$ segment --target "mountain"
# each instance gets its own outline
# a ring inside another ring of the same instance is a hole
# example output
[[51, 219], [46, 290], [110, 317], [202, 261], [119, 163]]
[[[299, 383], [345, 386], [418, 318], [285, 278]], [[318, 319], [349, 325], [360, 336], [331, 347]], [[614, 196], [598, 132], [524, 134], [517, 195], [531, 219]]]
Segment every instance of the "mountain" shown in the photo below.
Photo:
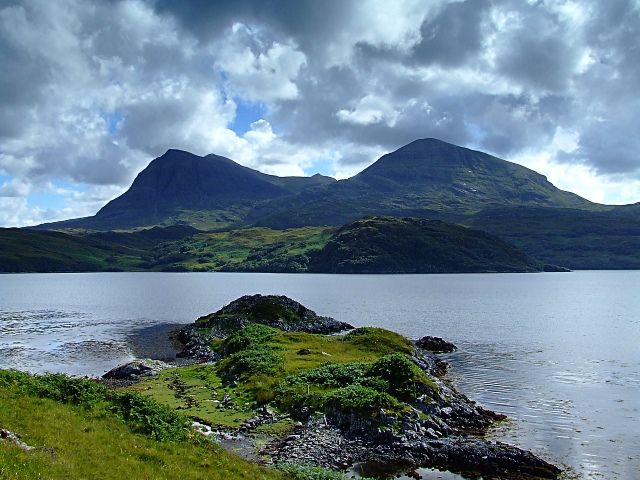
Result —
[[238, 164], [227, 158], [212, 154], [202, 157], [180, 150], [168, 150], [165, 154], [154, 160], [138, 175], [129, 189], [123, 194], [105, 205], [95, 216], [45, 225], [49, 228], [80, 228], [101, 230], [120, 229], [183, 223], [210, 228], [219, 228], [241, 221], [247, 213], [257, 202], [294, 195], [307, 189], [333, 183], [335, 179], [320, 175], [309, 177], [279, 177], [265, 174]]
[[383, 157], [355, 176], [291, 198], [277, 199], [262, 203], [249, 214], [249, 221], [258, 225], [280, 228], [308, 225], [340, 225], [366, 216], [383, 215], [423, 217], [457, 221], [487, 208], [517, 206], [537, 206], [597, 210], [603, 207], [572, 193], [559, 190], [543, 176], [529, 169], [484, 153], [450, 144], [436, 139], [421, 139], [413, 142]]
[[380, 215], [411, 216], [457, 220], [487, 208], [511, 206], [535, 206], [597, 210], [604, 208], [574, 194], [557, 189], [543, 176], [522, 166], [476, 151], [433, 139], [421, 139], [413, 142], [383, 157], [354, 177], [339, 181], [320, 175], [309, 177], [279, 177], [265, 174], [238, 164], [227, 158], [211, 154], [203, 157], [179, 150], [170, 150], [150, 163], [136, 178], [129, 190], [103, 207], [95, 216], [44, 225], [43, 229], [79, 228], [101, 230], [134, 228], [183, 223], [206, 229], [255, 224], [276, 228], [284, 228], [311, 225], [342, 225], [366, 216]]
[[389, 217], [374, 217], [360, 220], [340, 228], [320, 251], [311, 258], [310, 270], [325, 273], [448, 273], [491, 272], [526, 272], [539, 271], [540, 267], [519, 249], [487, 233], [436, 220]]

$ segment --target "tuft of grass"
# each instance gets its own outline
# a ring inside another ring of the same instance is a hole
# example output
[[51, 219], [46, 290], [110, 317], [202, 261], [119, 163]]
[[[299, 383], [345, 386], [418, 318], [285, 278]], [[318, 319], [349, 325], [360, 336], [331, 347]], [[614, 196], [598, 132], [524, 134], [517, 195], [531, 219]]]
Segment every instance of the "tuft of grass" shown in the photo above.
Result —
[[384, 392], [380, 392], [371, 388], [356, 384], [352, 384], [335, 390], [326, 396], [324, 404], [328, 407], [342, 411], [349, 412], [354, 412], [366, 416], [371, 416], [377, 414], [382, 409], [393, 411], [397, 410], [401, 408], [401, 403], [394, 397]]
[[374, 327], [361, 327], [351, 331], [344, 337], [344, 341], [350, 344], [375, 353], [380, 355], [384, 355], [397, 352], [408, 354], [412, 354], [415, 350], [411, 342], [401, 335], [382, 328]]
[[279, 330], [262, 324], [250, 323], [245, 327], [234, 332], [222, 342], [221, 349], [226, 355], [235, 353], [246, 349], [259, 347], [271, 341], [279, 332]]

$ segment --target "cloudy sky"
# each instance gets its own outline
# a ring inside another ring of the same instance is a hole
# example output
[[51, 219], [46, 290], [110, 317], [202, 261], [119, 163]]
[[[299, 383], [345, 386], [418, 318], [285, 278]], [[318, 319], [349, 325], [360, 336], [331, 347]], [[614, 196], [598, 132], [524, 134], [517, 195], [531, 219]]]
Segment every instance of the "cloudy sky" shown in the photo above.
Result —
[[0, 226], [24, 225], [93, 214], [105, 202], [123, 192], [141, 169], [169, 148], [179, 148], [199, 154], [217, 153], [264, 172], [284, 175], [327, 174], [342, 178], [352, 175], [385, 153], [418, 138], [435, 137], [468, 147], [480, 149], [539, 171], [560, 187], [604, 203], [640, 202], [640, 1], [410, 0], [243, 0], [233, 1], [113, 0], [0, 0]]

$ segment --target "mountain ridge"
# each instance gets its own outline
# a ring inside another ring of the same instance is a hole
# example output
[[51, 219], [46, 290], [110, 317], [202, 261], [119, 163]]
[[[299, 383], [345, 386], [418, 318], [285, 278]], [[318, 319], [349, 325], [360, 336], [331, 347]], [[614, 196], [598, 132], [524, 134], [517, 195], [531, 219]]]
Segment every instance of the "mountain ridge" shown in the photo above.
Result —
[[339, 181], [319, 174], [309, 177], [281, 177], [266, 174], [239, 164], [228, 158], [213, 154], [202, 157], [182, 150], [170, 149], [143, 169], [126, 192], [109, 202], [92, 217], [41, 225], [40, 228], [68, 228], [111, 229], [145, 227], [183, 223], [206, 229], [255, 224], [277, 228], [327, 224], [340, 225], [368, 215], [443, 216], [450, 218], [474, 214], [488, 207], [509, 206], [540, 206], [600, 210], [607, 207], [589, 201], [575, 194], [558, 189], [543, 176], [530, 169], [485, 153], [431, 138], [417, 140], [383, 156], [371, 165], [352, 177]]

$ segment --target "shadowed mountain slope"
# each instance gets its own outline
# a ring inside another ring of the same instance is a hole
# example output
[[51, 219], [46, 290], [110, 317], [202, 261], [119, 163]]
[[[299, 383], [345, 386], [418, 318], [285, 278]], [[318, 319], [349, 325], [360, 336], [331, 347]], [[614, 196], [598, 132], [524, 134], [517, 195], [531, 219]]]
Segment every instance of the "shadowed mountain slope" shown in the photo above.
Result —
[[261, 201], [293, 195], [306, 189], [336, 182], [332, 178], [319, 175], [311, 177], [279, 177], [265, 174], [238, 164], [227, 158], [213, 154], [202, 157], [181, 150], [168, 150], [165, 154], [154, 160], [138, 175], [129, 189], [123, 194], [105, 205], [95, 216], [44, 225], [49, 228], [122, 229], [182, 223], [205, 227], [221, 227], [241, 221], [252, 206]]
[[291, 198], [270, 200], [251, 212], [249, 219], [259, 225], [277, 228], [320, 224], [339, 225], [370, 215], [410, 216], [445, 219], [455, 221], [490, 207], [536, 206], [598, 210], [602, 207], [572, 193], [559, 190], [543, 176], [529, 169], [484, 153], [457, 146], [435, 139], [418, 140], [382, 157], [372, 165], [355, 176]]
[[309, 177], [279, 177], [265, 174], [240, 165], [227, 158], [215, 155], [202, 157], [178, 150], [170, 150], [150, 163], [136, 178], [129, 190], [103, 207], [95, 216], [44, 225], [45, 228], [123, 229], [182, 223], [205, 229], [253, 224], [278, 228], [312, 225], [342, 225], [366, 216], [393, 215], [456, 220], [492, 207], [531, 206], [599, 210], [603, 208], [574, 194], [557, 189], [543, 176], [522, 166], [479, 152], [434, 139], [421, 139], [384, 156], [354, 177], [340, 181], [320, 175]]

